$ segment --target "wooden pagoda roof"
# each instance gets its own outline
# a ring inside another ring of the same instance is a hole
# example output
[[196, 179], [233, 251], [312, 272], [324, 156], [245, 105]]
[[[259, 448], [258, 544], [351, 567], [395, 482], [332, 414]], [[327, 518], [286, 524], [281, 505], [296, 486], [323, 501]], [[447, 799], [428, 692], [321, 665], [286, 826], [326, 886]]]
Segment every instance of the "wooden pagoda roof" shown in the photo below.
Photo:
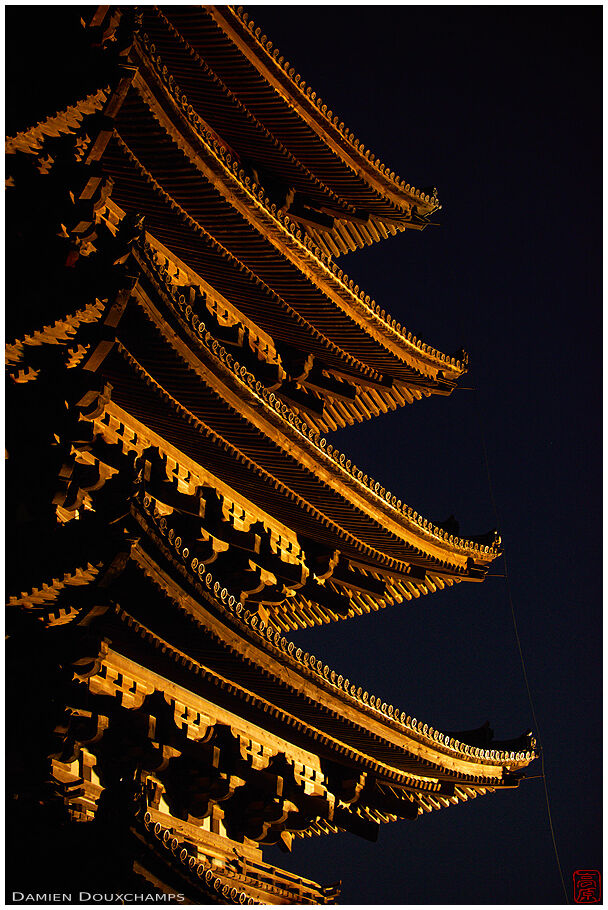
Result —
[[[153, 504], [142, 495], [133, 501], [124, 531], [131, 542], [128, 559], [114, 578], [107, 607], [101, 610], [104, 629], [97, 657], [91, 653], [74, 664], [77, 676], [81, 665], [92, 691], [122, 698], [123, 707], [134, 708], [156, 687], [173, 695], [181, 722], [196, 725], [201, 715], [214, 715], [208, 699], [291, 745], [301, 762], [307, 753], [365, 774], [372, 780], [376, 801], [366, 806], [364, 818], [376, 824], [439, 809], [499, 789], [516, 787], [528, 764], [536, 757], [534, 740], [529, 733], [509, 742], [494, 742], [486, 729], [459, 734], [439, 731], [363, 689], [293, 643], [248, 610], [209, 572], [203, 577], [192, 571], [184, 544], [156, 517]], [[51, 627], [79, 622], [102, 595], [82, 596], [81, 588], [58, 591], [54, 602], [20, 599], [27, 610]], [[341, 828], [341, 822], [321, 819], [309, 832], [320, 834]], [[82, 540], [89, 534], [98, 547], [98, 535], [87, 526], [95, 523], [95, 516], [83, 520]], [[187, 736], [199, 739], [195, 725]], [[85, 646], [91, 648], [96, 639], [89, 636]]]
[[[213, 901], [263, 902], [264, 895], [312, 903], [330, 903], [338, 892], [256, 863], [260, 846], [344, 830], [375, 840], [381, 823], [410, 818], [518, 784], [536, 753], [532, 735], [495, 743], [490, 730], [442, 733], [361, 688], [286, 638], [284, 632], [363, 613], [465, 580], [481, 582], [499, 551], [498, 535], [466, 540], [423, 518], [351, 463], [320, 434], [427, 394], [448, 393], [466, 368], [466, 357], [448, 357], [413, 338], [337, 268], [331, 256], [407, 227], [423, 227], [438, 202], [389, 174], [304, 85], [240, 9], [208, 7], [125, 12], [136, 33], [117, 36], [115, 52], [123, 61], [113, 85], [8, 142], [17, 162], [37, 155], [68, 266], [81, 271], [64, 298], [86, 294], [72, 309], [53, 298], [40, 326], [7, 346], [7, 365], [33, 415], [44, 454], [28, 441], [17, 450], [23, 476], [44, 457], [43, 478], [23, 510], [16, 537], [38, 555], [34, 566], [18, 563], [9, 603], [25, 649], [46, 655], [65, 704], [45, 745], [53, 777], [75, 819], [112, 818], [114, 790], [103, 777], [136, 762], [140, 776], [135, 794], [148, 811], [127, 823], [145, 863], [135, 871], [169, 892], [183, 883]], [[92, 19], [101, 41], [114, 37], [122, 12], [101, 7]], [[200, 855], [225, 857], [238, 841], [253, 863], [246, 865], [199, 862]], [[57, 168], [49, 149], [66, 134], [77, 140], [60, 148]], [[202, 830], [213, 812], [220, 834]]]
[[[195, 131], [164, 86], [157, 86], [152, 75], [138, 73], [116, 119], [117, 135], [104, 154], [103, 165], [115, 182], [111, 199], [127, 212], [145, 212], [150, 232], [185, 263], [245, 313], [280, 338], [295, 336], [304, 352], [318, 347], [318, 340], [333, 353], [334, 367], [337, 353], [347, 374], [355, 366], [360, 375], [367, 372], [372, 381], [389, 388], [381, 394], [389, 407], [396, 406], [389, 387], [396, 386], [397, 395], [404, 389], [406, 399], [434, 393], [448, 394], [466, 367], [466, 355], [447, 356], [414, 337], [375, 303], [301, 232], [298, 226], [273, 206], [262, 188], [252, 183], [227, 152], [206, 133]], [[281, 326], [269, 322], [272, 312], [280, 312]], [[171, 118], [163, 107], [171, 100]], [[243, 290], [230, 289], [236, 280]], [[159, 97], [150, 91], [148, 77]], [[362, 419], [353, 412], [352, 419]]]
[[[56, 351], [63, 343], [73, 366], [80, 363], [112, 386], [103, 417], [95, 415], [95, 432], [108, 443], [119, 443], [141, 456], [144, 445], [154, 445], [167, 461], [161, 470], [160, 502], [187, 514], [198, 514], [197, 490], [206, 484], [222, 490], [226, 522], [207, 530], [227, 542], [233, 539], [236, 519], [233, 503], [239, 503], [247, 525], [259, 520], [269, 532], [285, 535], [291, 568], [278, 564], [279, 575], [293, 576], [301, 551], [321, 550], [314, 559], [330, 560], [316, 575], [327, 579], [325, 589], [285, 582], [289, 596], [259, 594], [259, 603], [268, 602], [277, 626], [291, 629], [365, 612], [431, 592], [460, 581], [481, 581], [499, 552], [499, 539], [491, 535], [486, 539], [466, 540], [428, 521], [358, 468], [259, 380], [254, 359], [247, 361], [242, 350], [218, 340], [202, 320], [202, 298], [191, 297], [159, 264], [158, 251], [146, 240], [130, 253], [131, 289], [120, 293], [119, 316], [113, 316], [117, 303], [107, 303], [104, 317], [99, 301], [10, 346], [7, 355], [18, 382], [38, 376], [44, 346]], [[105, 451], [92, 457], [83, 452], [86, 463], [99, 463], [106, 479], [114, 466], [112, 460], [103, 468]], [[175, 500], [178, 490], [188, 490], [192, 501]], [[80, 327], [89, 329], [87, 344], [80, 344]], [[73, 510], [81, 500], [70, 496]]]
[[[398, 360], [380, 343], [368, 339], [359, 326], [346, 322], [338, 309], [326, 312], [320, 299], [315, 305], [310, 286], [301, 285], [314, 308], [301, 312], [271, 288], [195, 221], [189, 218], [127, 151], [125, 143], [111, 141], [106, 160], [113, 177], [128, 183], [128, 189], [117, 188], [106, 204], [106, 215], [110, 223], [117, 224], [124, 216], [125, 209], [135, 214], [139, 206], [145, 210], [147, 223], [154, 231], [149, 237], [157, 250], [162, 251], [172, 272], [180, 275], [180, 281], [202, 289], [219, 304], [231, 323], [240, 322], [273, 349], [273, 356], [284, 362], [288, 374], [308, 360], [302, 382], [313, 390], [313, 409], [292, 399], [291, 403], [306, 421], [323, 432], [372, 417], [434, 393], [450, 394], [465, 363], [430, 350], [427, 358], [421, 353], [427, 346], [412, 337], [406, 359]], [[42, 329], [33, 329], [28, 337], [14, 339], [15, 350], [35, 343], [34, 334]], [[357, 356], [345, 350], [348, 344], [354, 350], [363, 345]], [[15, 361], [15, 352], [11, 349], [9, 360]], [[366, 357], [376, 364], [376, 368], [365, 362]], [[52, 167], [46, 158], [41, 167]], [[115, 202], [121, 198], [124, 209]], [[314, 322], [320, 322], [323, 333]]]
[[110, 93], [109, 87], [92, 93], [74, 104], [46, 118], [27, 130], [18, 133], [12, 137], [8, 137], [5, 144], [5, 153], [9, 155], [18, 152], [23, 152], [27, 154], [35, 154], [41, 151], [47, 139], [76, 132], [87, 118], [103, 109]]
[[295, 192], [292, 210], [318, 242], [334, 255], [363, 246], [406, 227], [424, 228], [429, 215], [439, 207], [434, 189], [430, 195], [405, 183], [369, 152], [282, 56], [242, 8], [227, 7], [145, 8], [141, 30], [142, 41], [159, 58], [189, 97], [194, 109], [239, 159]]
[[[111, 93], [109, 87], [7, 143], [7, 151], [40, 152], [49, 138], [71, 131], [98, 129], [100, 112], [114, 130], [113, 139], [107, 127], [100, 132], [105, 137], [88, 152], [87, 163], [98, 160], [115, 183], [108, 205], [114, 212], [145, 214], [151, 235], [189, 272], [213, 288], [232, 308], [267, 332], [296, 362], [313, 356], [312, 375], [304, 380], [311, 387], [322, 374], [331, 381], [313, 389], [312, 398], [326, 403], [325, 414], [309, 412], [304, 416], [323, 432], [350, 424], [430, 394], [449, 394], [468, 365], [465, 353], [449, 356], [427, 345], [393, 319], [344, 273], [290, 214], [270, 200], [264, 188], [248, 175], [239, 158], [217, 139], [217, 133], [195, 111], [149, 41], [141, 37], [129, 52], [140, 72], [126, 74]], [[52, 167], [52, 156], [42, 166]]]
[[[328, 575], [327, 589], [348, 596], [344, 611], [318, 605], [310, 588], [292, 591], [286, 604], [279, 595], [272, 617], [281, 628], [296, 628], [363, 612], [428, 593], [460, 581], [481, 581], [500, 550], [497, 537], [467, 541], [428, 521], [363, 472], [308, 425], [264, 384], [214, 337], [168, 276], [159, 271], [153, 247], [146, 242], [132, 253], [140, 278], [122, 299], [129, 302], [110, 336], [97, 307], [92, 312], [96, 334], [79, 356], [87, 370], [95, 369], [112, 390], [103, 417], [95, 414], [95, 431], [105, 440], [141, 454], [143, 442], [154, 445], [168, 462], [159, 475], [165, 492], [151, 494], [179, 512], [199, 514], [194, 494], [204, 484], [223, 488], [225, 523], [208, 531], [229, 542], [234, 535], [228, 526], [236, 521], [231, 503], [239, 503], [246, 515], [289, 539], [288, 551], [320, 547], [330, 563], [317, 575]], [[57, 331], [47, 330], [49, 346], [57, 347]], [[192, 501], [176, 499], [177, 490], [188, 490]], [[45, 333], [38, 334], [35, 351], [45, 342]], [[14, 358], [26, 346], [12, 345]], [[103, 464], [106, 450], [93, 457]]]
[[[189, 493], [203, 482], [200, 465], [205, 464], [213, 480], [254, 504], [267, 529], [280, 525], [297, 538], [318, 543], [331, 563], [326, 589], [291, 594], [293, 609], [277, 610], [275, 620], [290, 629], [418, 596], [461, 580], [482, 580], [498, 551], [498, 539], [465, 540], [427, 521], [355, 466], [320, 435], [319, 430], [366, 417], [420, 394], [446, 390], [465, 364], [427, 348], [366, 303], [366, 297], [325, 256], [274, 217], [273, 208], [180, 97], [175, 85], [135, 40], [140, 71], [123, 67], [96, 120], [81, 169], [101, 165], [107, 176], [90, 176], [78, 199], [78, 206], [93, 205], [97, 234], [85, 218], [75, 230], [97, 239], [97, 256], [113, 261], [108, 235], [120, 233], [129, 216], [145, 213], [148, 241], [132, 254], [141, 280], [122, 298], [132, 300], [122, 321], [109, 315], [102, 321], [97, 302], [12, 344], [7, 356], [18, 382], [38, 376], [37, 366], [25, 364], [26, 352], [70, 339], [83, 325], [98, 322], [103, 337], [110, 323], [117, 345], [108, 340], [99, 343], [84, 369], [97, 370], [113, 385], [111, 418], [128, 427], [193, 478]], [[317, 373], [304, 371], [290, 391], [277, 379], [284, 366], [298, 370], [298, 353], [318, 362]], [[315, 595], [336, 603], [335, 589], [348, 595], [348, 610], [319, 607]], [[310, 410], [311, 388], [326, 393], [321, 415]], [[71, 366], [80, 363], [90, 343], [71, 352]], [[250, 348], [241, 343], [248, 332]], [[158, 267], [166, 251], [165, 268]]]

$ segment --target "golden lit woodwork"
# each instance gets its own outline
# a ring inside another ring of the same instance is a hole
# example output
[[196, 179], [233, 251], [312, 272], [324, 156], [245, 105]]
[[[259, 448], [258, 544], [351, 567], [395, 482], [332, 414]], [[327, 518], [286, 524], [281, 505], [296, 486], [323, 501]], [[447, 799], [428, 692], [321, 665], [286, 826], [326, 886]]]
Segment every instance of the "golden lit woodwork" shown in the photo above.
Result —
[[374, 842], [385, 822], [408, 819], [517, 784], [536, 752], [532, 735], [496, 743], [488, 726], [461, 734], [440, 732], [365, 690], [290, 641], [290, 632], [387, 608], [407, 610], [409, 601], [460, 582], [482, 582], [501, 549], [497, 532], [463, 539], [453, 518], [438, 526], [412, 509], [334, 447], [324, 434], [436, 394], [449, 395], [467, 368], [466, 353], [442, 353], [400, 325], [337, 265], [338, 256], [409, 228], [423, 230], [439, 207], [436, 191], [412, 188], [373, 156], [300, 78], [240, 9], [230, 7], [98, 8], [88, 25], [92, 43], [104, 55], [103, 84], [86, 98], [6, 141], [8, 190], [17, 244], [36, 249], [40, 264], [17, 322], [24, 330], [8, 344], [8, 500], [14, 558], [8, 560], [9, 671], [17, 683], [8, 713], [22, 731], [9, 758], [9, 786], [23, 826], [32, 817], [59, 869], [89, 869], [91, 858], [125, 890], [184, 895], [189, 903], [324, 904], [338, 899], [339, 883], [324, 886], [265, 863], [264, 846], [295, 850], [300, 839], [347, 831]]

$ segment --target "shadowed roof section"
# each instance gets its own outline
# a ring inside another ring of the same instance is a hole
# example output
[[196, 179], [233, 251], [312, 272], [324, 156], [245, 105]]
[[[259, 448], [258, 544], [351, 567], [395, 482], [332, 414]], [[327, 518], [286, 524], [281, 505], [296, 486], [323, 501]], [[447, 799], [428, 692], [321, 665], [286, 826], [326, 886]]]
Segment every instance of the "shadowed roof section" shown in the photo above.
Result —
[[[438, 207], [437, 196], [408, 185], [362, 145], [334, 112], [330, 111], [314, 90], [303, 82], [293, 67], [260, 31], [243, 7], [207, 7], [209, 15], [229, 40], [234, 50], [224, 42], [217, 42], [217, 50], [213, 58], [228, 80], [234, 67], [233, 79], [240, 79], [240, 90], [251, 106], [288, 137], [300, 156], [304, 155], [314, 164], [317, 171], [339, 187], [353, 194], [352, 198], [380, 211], [388, 202], [395, 212], [405, 213], [416, 207], [420, 216], [428, 215]], [[294, 110], [302, 122], [297, 125], [293, 115]], [[338, 165], [335, 159], [339, 159], [343, 166]]]
[[[413, 652], [426, 656], [445, 698], [442, 656], [412, 631], [418, 611], [403, 603], [463, 582], [482, 583], [501, 552], [497, 531], [463, 539], [457, 519], [430, 522], [355, 464], [323, 434], [433, 394], [449, 395], [468, 366], [463, 351], [448, 357], [410, 334], [338, 267], [333, 257], [408, 227], [423, 228], [437, 205], [436, 195], [408, 187], [369, 154], [240, 10], [217, 8], [98, 7], [89, 22], [92, 64], [83, 66], [82, 102], [37, 124], [8, 142], [9, 294], [15, 305], [7, 349], [8, 497], [12, 550], [7, 566], [9, 659], [20, 697], [8, 701], [12, 739], [11, 804], [21, 844], [35, 826], [47, 846], [36, 872], [80, 875], [86, 887], [139, 888], [192, 903], [326, 904], [338, 898], [340, 883], [323, 886], [264, 863], [261, 849], [290, 850], [295, 840], [347, 831], [374, 843], [383, 824], [418, 817], [492, 792], [516, 788], [538, 753], [532, 732], [496, 743], [489, 725], [459, 733], [435, 729], [356, 683], [293, 641], [291, 634], [393, 607], [402, 628], [379, 652], [384, 678], [391, 650], [409, 687], [414, 681]], [[402, 471], [395, 485], [412, 484], [403, 449], [423, 443], [414, 432], [389, 442]], [[445, 600], [446, 622], [468, 637], [478, 622]], [[350, 626], [369, 656], [374, 642], [364, 620]], [[343, 624], [337, 627], [335, 660], [348, 660]], [[377, 421], [378, 434], [363, 437], [369, 449], [377, 446], [384, 421]]]
[[[303, 217], [296, 198], [313, 171], [303, 164], [298, 144], [290, 152], [270, 129], [278, 129], [286, 110], [299, 117], [309, 98], [290, 77], [296, 106], [293, 111], [280, 92], [271, 104], [284, 113], [265, 125], [245, 107], [258, 90], [243, 89], [250, 78], [259, 89], [261, 76], [252, 76], [250, 53], [242, 55], [242, 40], [229, 41], [218, 22], [229, 10], [147, 8], [127, 59], [137, 67], [109, 97], [99, 92], [95, 108], [113, 120], [114, 136], [97, 159], [116, 184], [108, 204], [133, 215], [145, 212], [149, 231], [189, 269], [208, 282], [239, 312], [276, 340], [278, 355], [291, 383], [290, 403], [323, 432], [352, 424], [432, 394], [449, 395], [468, 366], [467, 353], [443, 354], [408, 331], [339, 268], [311, 228], [310, 217]], [[395, 208], [364, 175], [382, 172], [368, 161], [354, 170], [347, 154], [338, 155], [329, 133], [314, 131], [305, 117], [296, 133], [331, 159], [333, 171], [347, 174], [345, 185], [382, 207]], [[270, 157], [262, 167], [233, 145], [246, 136], [252, 148], [267, 148]], [[245, 102], [209, 66], [215, 57], [229, 69], [244, 94]], [[338, 198], [317, 175], [313, 181], [319, 197], [303, 207]], [[37, 149], [25, 135], [9, 141], [8, 151]], [[300, 191], [280, 183], [285, 178], [277, 159], [288, 163]], [[38, 144], [54, 134], [53, 117], [48, 128], [30, 131]], [[78, 133], [80, 120], [61, 117], [60, 129]], [[191, 33], [192, 45], [187, 42], [171, 19]], [[221, 133], [227, 123], [235, 131], [229, 143]], [[277, 67], [274, 56], [269, 56], [269, 65]], [[88, 98], [80, 105], [88, 111]]]

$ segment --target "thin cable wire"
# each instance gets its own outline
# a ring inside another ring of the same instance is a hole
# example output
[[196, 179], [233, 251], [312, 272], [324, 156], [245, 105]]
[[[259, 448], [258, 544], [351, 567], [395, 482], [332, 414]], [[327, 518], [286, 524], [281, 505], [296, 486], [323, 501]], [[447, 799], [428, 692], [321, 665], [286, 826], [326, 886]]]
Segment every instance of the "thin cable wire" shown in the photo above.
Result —
[[[547, 813], [555, 858], [564, 894], [566, 904], [570, 903], [559, 856], [552, 816], [545, 769], [544, 754], [541, 731], [535, 709], [527, 672], [516, 616], [506, 557], [503, 552], [504, 575], [511, 615], [522, 671], [535, 729], [540, 747], [541, 767], [541, 776], [543, 780]], [[478, 395], [475, 396], [476, 408], [476, 414], [478, 421], [490, 496], [494, 512], [497, 527], [501, 526], [492, 480]]]

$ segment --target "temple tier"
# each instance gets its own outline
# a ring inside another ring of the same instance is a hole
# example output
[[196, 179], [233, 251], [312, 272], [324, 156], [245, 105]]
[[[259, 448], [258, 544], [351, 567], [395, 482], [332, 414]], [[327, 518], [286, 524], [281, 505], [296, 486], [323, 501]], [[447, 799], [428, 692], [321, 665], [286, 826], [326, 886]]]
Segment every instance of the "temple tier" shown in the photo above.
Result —
[[[339, 884], [325, 887], [267, 864], [261, 854], [266, 844], [289, 850], [296, 839], [345, 830], [375, 841], [381, 823], [410, 818], [518, 784], [536, 749], [531, 734], [497, 744], [488, 727], [462, 734], [440, 732], [359, 687], [285, 637], [298, 629], [355, 617], [463, 582], [481, 582], [501, 550], [497, 532], [466, 539], [453, 519], [440, 526], [418, 514], [329, 443], [326, 433], [435, 394], [449, 395], [468, 366], [465, 352], [448, 355], [417, 339], [347, 277], [335, 258], [407, 228], [423, 229], [439, 207], [436, 194], [407, 185], [361, 145], [239, 8], [98, 8], [88, 25], [102, 78], [99, 89], [7, 141], [8, 201], [15, 256], [24, 258], [35, 243], [40, 267], [11, 316], [15, 340], [8, 344], [8, 498], [12, 557], [8, 565], [10, 666], [21, 695], [10, 703], [10, 719], [21, 731], [8, 758], [15, 830], [34, 824], [50, 837], [44, 876], [68, 874], [89, 890], [112, 872], [114, 889], [183, 894], [188, 903], [330, 903], [339, 895]], [[103, 873], [90, 863], [103, 855]]]

